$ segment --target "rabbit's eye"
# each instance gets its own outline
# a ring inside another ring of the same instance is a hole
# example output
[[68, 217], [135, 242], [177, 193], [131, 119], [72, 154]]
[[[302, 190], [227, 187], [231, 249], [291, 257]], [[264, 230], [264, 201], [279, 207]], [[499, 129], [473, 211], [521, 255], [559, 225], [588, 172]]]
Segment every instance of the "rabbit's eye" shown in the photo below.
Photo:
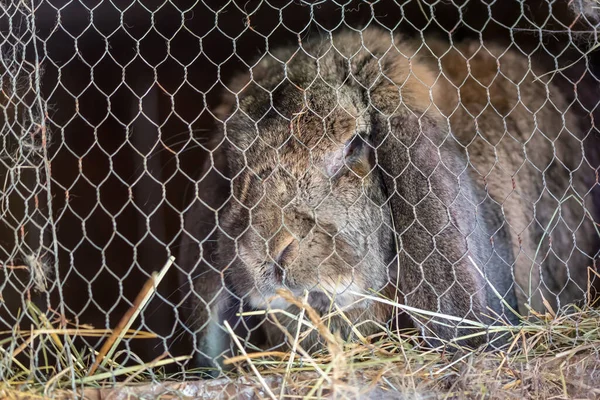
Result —
[[349, 141], [346, 145], [344, 151], [344, 156], [347, 164], [350, 166], [355, 163], [360, 162], [364, 162], [368, 157], [369, 149], [370, 147], [367, 143], [368, 138], [364, 138], [362, 135], [357, 135]]
[[344, 152], [345, 164], [356, 173], [362, 177], [368, 173], [370, 161], [370, 147], [368, 144], [367, 139], [360, 135], [356, 135], [346, 146]]
[[336, 175], [341, 171], [347, 171], [349, 169], [362, 176], [369, 170], [370, 156], [372, 152], [368, 150], [371, 148], [368, 144], [367, 139], [359, 135], [356, 135], [344, 145], [342, 149], [331, 153], [325, 158], [324, 162], [326, 174], [332, 177]]
[[361, 137], [357, 135], [351, 140], [346, 145], [344, 151], [344, 155], [347, 162], [351, 162], [358, 156], [362, 153], [364, 145], [364, 141]]

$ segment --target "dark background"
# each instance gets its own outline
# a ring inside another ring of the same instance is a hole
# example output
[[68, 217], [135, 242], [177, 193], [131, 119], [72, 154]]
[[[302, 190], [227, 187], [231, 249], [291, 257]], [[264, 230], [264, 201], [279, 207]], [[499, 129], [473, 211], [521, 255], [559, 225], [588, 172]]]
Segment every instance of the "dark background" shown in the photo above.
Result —
[[[56, 283], [47, 295], [32, 294], [39, 307], [58, 307], [62, 297], [67, 318], [99, 327], [115, 327], [152, 271], [160, 270], [170, 254], [177, 255], [183, 221], [181, 212], [193, 204], [195, 186], [201, 193], [216, 182], [211, 178], [201, 179], [202, 167], [212, 146], [210, 139], [216, 121], [211, 115], [231, 74], [249, 68], [266, 49], [296, 42], [326, 30], [370, 24], [392, 28], [411, 36], [434, 32], [458, 41], [468, 36], [516, 46], [549, 70], [571, 66], [554, 78], [572, 98], [593, 138], [597, 134], [589, 114], [598, 116], [598, 82], [592, 74], [600, 72], [600, 57], [598, 51], [583, 59], [591, 37], [567, 31], [591, 31], [593, 23], [566, 10], [566, 0], [550, 7], [545, 0], [529, 1], [524, 5], [514, 0], [436, 2], [430, 1], [379, 1], [372, 5], [362, 1], [234, 1], [225, 6], [221, 0], [191, 1], [50, 1], [36, 2], [35, 22], [37, 41], [26, 46], [26, 59], [35, 61], [35, 49], [44, 70], [40, 89], [49, 109], [46, 122], [50, 136], [52, 210], [58, 242], [58, 255], [49, 247], [49, 260], [58, 259]], [[180, 278], [192, 266], [176, 265], [161, 284], [157, 295], [135, 325], [157, 333], [166, 340], [130, 340], [130, 349], [148, 362], [169, 348], [173, 355], [190, 354], [189, 342], [174, 340], [183, 330], [188, 305], [177, 306], [191, 289]], [[0, 312], [4, 329], [12, 328], [25, 289], [6, 285], [7, 274], [1, 290], [6, 303]], [[8, 8], [0, 19], [3, 36], [13, 29], [24, 29], [23, 14]], [[0, 248], [9, 249], [15, 246], [14, 229], [0, 229]], [[3, 257], [13, 257], [16, 264], [20, 255], [4, 250]], [[25, 212], [13, 200], [15, 216]], [[25, 186], [35, 178], [22, 177]], [[215, 217], [206, 219], [208, 231]], [[199, 237], [207, 228], [191, 233]], [[100, 341], [87, 341], [98, 348]], [[31, 238], [31, 247], [35, 247], [36, 237]]]

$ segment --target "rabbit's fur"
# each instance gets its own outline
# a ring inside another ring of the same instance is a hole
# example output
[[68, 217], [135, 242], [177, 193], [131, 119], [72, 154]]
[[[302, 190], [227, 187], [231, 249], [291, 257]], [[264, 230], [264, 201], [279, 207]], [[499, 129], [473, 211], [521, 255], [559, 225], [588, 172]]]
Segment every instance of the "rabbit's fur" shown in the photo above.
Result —
[[[527, 305], [540, 312], [546, 310], [542, 297], [553, 307], [585, 300], [588, 266], [593, 266], [599, 239], [582, 205], [591, 210], [587, 194], [595, 183], [595, 172], [583, 156], [582, 134], [563, 96], [542, 78], [536, 81], [535, 67], [519, 52], [477, 42], [453, 43], [435, 39], [411, 41], [386, 31], [368, 29], [362, 32], [343, 32], [272, 52], [251, 69], [251, 76], [239, 76], [229, 86], [236, 95], [226, 96], [220, 109], [224, 153], [233, 194], [218, 215], [217, 259], [229, 293], [255, 308], [285, 308], [290, 305], [274, 295], [277, 288], [286, 287], [299, 296], [308, 291], [308, 302], [322, 315], [332, 310], [331, 297], [363, 334], [371, 333], [392, 319], [393, 309], [384, 302], [363, 299], [360, 294], [378, 296], [376, 292], [410, 307], [490, 323], [489, 315], [518, 322], [508, 306], [527, 315]], [[431, 317], [411, 315], [425, 337], [453, 338], [471, 332], [431, 321]], [[197, 282], [197, 293], [212, 300], [221, 283]], [[330, 328], [347, 336], [352, 333], [343, 317], [333, 317]], [[278, 327], [264, 325], [271, 345], [280, 343], [285, 336]], [[490, 338], [480, 336], [464, 341], [475, 346]], [[219, 322], [215, 312], [226, 300], [213, 301], [213, 320]], [[301, 342], [306, 347], [317, 340], [316, 332]]]

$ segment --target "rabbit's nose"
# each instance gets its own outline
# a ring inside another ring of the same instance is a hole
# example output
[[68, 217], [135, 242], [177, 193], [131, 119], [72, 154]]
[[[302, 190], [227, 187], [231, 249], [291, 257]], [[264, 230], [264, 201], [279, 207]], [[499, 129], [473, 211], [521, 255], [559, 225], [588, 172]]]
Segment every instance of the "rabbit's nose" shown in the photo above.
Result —
[[287, 267], [294, 261], [297, 256], [298, 250], [298, 241], [292, 238], [292, 239], [284, 243], [280, 248], [276, 256], [277, 257], [273, 257], [275, 263], [272, 268], [273, 268], [273, 274], [275, 278], [279, 283], [283, 283], [285, 279], [286, 271]]
[[286, 237], [277, 240], [271, 255], [276, 264], [281, 268], [285, 268], [292, 263], [297, 256], [299, 245], [297, 240], [290, 235]]

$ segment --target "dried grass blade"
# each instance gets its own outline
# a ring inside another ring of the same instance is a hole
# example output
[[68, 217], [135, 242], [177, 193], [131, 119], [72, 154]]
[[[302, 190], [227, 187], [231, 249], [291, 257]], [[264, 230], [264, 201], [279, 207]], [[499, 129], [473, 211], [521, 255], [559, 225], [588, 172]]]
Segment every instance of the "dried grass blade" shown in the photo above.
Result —
[[88, 376], [93, 375], [99, 366], [104, 366], [106, 363], [105, 359], [111, 359], [112, 355], [138, 315], [143, 309], [155, 292], [156, 288], [166, 274], [173, 263], [175, 259], [172, 255], [159, 273], [153, 273], [151, 277], [146, 282], [136, 298], [133, 304], [121, 319], [119, 323], [111, 335], [106, 341], [99, 352], [99, 354], [89, 371]]
[[223, 323], [225, 327], [231, 336], [236, 345], [242, 354], [244, 355], [248, 362], [250, 367], [256, 376], [265, 391], [269, 396], [273, 400], [277, 400], [271, 389], [264, 380], [262, 376], [249, 357], [247, 357], [247, 354], [244, 348], [239, 341], [236, 335], [230, 326], [227, 320], [224, 320]]

